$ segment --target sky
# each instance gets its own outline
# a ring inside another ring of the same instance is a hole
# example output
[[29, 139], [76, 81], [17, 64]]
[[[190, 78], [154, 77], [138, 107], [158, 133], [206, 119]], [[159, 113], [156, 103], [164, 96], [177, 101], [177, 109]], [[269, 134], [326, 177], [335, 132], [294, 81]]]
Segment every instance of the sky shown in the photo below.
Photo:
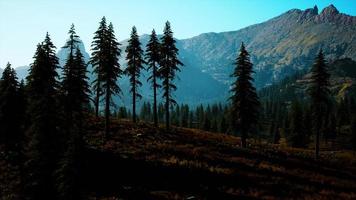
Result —
[[106, 16], [107, 20], [114, 24], [116, 36], [120, 41], [128, 38], [132, 27], [136, 25], [139, 35], [148, 34], [154, 29], [161, 34], [165, 21], [170, 20], [175, 38], [182, 39], [189, 38], [207, 32], [220, 32], [237, 30], [253, 24], [260, 23], [277, 16], [293, 8], [306, 9], [316, 5], [321, 9], [331, 4], [335, 5], [340, 12], [356, 16], [356, 0], [231, 0], [0, 0], [0, 68], [4, 68], [7, 62], [11, 63], [14, 68], [30, 64], [36, 48], [36, 44], [43, 41], [47, 30], [58, 49], [64, 45], [71, 23], [75, 24], [77, 33], [83, 41], [89, 53], [93, 34], [96, 30], [102, 16]]

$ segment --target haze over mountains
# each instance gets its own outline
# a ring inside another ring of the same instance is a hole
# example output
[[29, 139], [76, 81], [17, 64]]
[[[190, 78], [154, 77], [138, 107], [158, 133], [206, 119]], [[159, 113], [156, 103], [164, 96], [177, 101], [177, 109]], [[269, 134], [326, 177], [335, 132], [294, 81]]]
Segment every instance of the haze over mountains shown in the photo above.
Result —
[[[177, 81], [178, 88], [176, 96], [179, 103], [187, 103], [192, 105], [202, 103], [210, 103], [218, 101], [225, 101], [228, 93], [230, 78], [237, 52], [242, 42], [246, 43], [247, 49], [251, 55], [256, 73], [255, 78], [256, 87], [260, 88], [278, 81], [285, 77], [293, 74], [300, 69], [308, 69], [319, 49], [323, 47], [327, 60], [333, 60], [346, 57], [356, 60], [356, 17], [341, 13], [332, 4], [320, 11], [317, 7], [304, 10], [293, 9], [265, 22], [247, 27], [236, 31], [217, 33], [204, 33], [192, 38], [177, 41], [181, 60], [184, 65]], [[144, 99], [151, 99], [151, 91], [147, 83], [141, 89]], [[125, 98], [131, 98], [126, 93], [128, 86], [127, 77], [120, 79]], [[120, 60], [123, 67], [125, 67], [125, 59], [124, 50], [127, 44], [127, 40], [121, 41], [122, 55]], [[16, 69], [20, 79], [25, 78], [28, 67], [20, 67]], [[58, 55], [62, 65], [66, 58], [66, 51], [60, 48]], [[148, 40], [148, 35], [142, 35], [140, 38], [144, 48]], [[129, 106], [130, 99], [123, 99], [124, 105]], [[84, 52], [85, 59], [89, 60], [89, 54]], [[84, 45], [80, 44], [81, 51], [85, 51]], [[144, 72], [142, 79], [145, 84], [146, 77]]]

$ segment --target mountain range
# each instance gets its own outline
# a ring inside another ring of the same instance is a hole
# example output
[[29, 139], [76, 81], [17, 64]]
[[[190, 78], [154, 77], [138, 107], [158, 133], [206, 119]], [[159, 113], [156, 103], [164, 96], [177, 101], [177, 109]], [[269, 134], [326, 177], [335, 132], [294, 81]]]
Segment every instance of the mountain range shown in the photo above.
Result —
[[[285, 77], [291, 75], [300, 70], [306, 70], [310, 67], [317, 52], [320, 48], [324, 50], [327, 60], [332, 61], [337, 59], [348, 58], [356, 60], [356, 17], [341, 13], [331, 4], [320, 12], [316, 6], [305, 10], [293, 9], [265, 22], [234, 31], [215, 33], [206, 33], [187, 39], [177, 40], [177, 46], [179, 50], [179, 56], [184, 65], [177, 81], [178, 89], [176, 93], [176, 97], [179, 103], [187, 103], [193, 105], [221, 101], [225, 102], [228, 95], [229, 86], [232, 80], [229, 76], [234, 68], [233, 64], [242, 42], [244, 42], [254, 64], [255, 76], [255, 85], [259, 89], [280, 81]], [[129, 87], [127, 77], [122, 77], [119, 82], [123, 90], [123, 99], [117, 100], [119, 104], [130, 105], [130, 97], [127, 92]], [[152, 99], [150, 87], [146, 84], [147, 72], [144, 72], [141, 78], [144, 85], [141, 90], [144, 100]], [[120, 41], [122, 50], [121, 65], [126, 66], [124, 51], [127, 45], [127, 40]], [[62, 48], [57, 53], [62, 66], [66, 58], [67, 50]], [[16, 68], [20, 79], [26, 77], [28, 66]], [[139, 38], [144, 47], [149, 39], [149, 35], [143, 35]], [[84, 57], [88, 61], [89, 55], [85, 49], [84, 45], [80, 42], [80, 49], [84, 52]]]

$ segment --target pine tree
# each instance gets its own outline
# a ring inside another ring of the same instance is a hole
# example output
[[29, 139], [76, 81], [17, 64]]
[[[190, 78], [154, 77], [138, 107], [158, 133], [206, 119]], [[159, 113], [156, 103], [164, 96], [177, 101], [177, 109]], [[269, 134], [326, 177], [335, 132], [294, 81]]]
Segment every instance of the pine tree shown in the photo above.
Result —
[[119, 107], [118, 117], [121, 119], [124, 118], [128, 118], [128, 113], [126, 107], [120, 106], [122, 107]]
[[63, 96], [63, 102], [62, 104], [65, 116], [64, 130], [66, 130], [64, 146], [64, 154], [60, 162], [59, 169], [56, 170], [57, 186], [59, 195], [59, 199], [64, 199], [68, 200], [73, 199], [81, 199], [81, 194], [80, 181], [81, 177], [80, 172], [82, 148], [82, 136], [84, 133], [84, 124], [85, 118], [84, 116], [88, 109], [89, 105], [89, 95], [90, 91], [86, 74], [87, 70], [83, 55], [77, 45], [79, 37], [76, 35], [73, 24], [69, 32], [70, 38], [64, 47], [70, 49], [64, 69], [61, 92]]
[[211, 126], [211, 122], [208, 115], [206, 114], [204, 115], [203, 126], [203, 130], [208, 131], [210, 131]]
[[146, 60], [148, 65], [147, 70], [151, 72], [147, 80], [148, 81], [150, 81], [153, 91], [153, 115], [154, 127], [158, 127], [157, 103], [157, 89], [161, 87], [158, 83], [159, 76], [158, 72], [160, 60], [160, 44], [154, 29], [153, 28], [151, 35], [150, 34], [150, 39], [146, 46], [146, 50], [145, 57]]
[[292, 104], [290, 118], [290, 132], [288, 136], [288, 140], [292, 147], [305, 147], [307, 143], [307, 141], [303, 125], [303, 111], [301, 105], [298, 101], [294, 101]]
[[99, 115], [99, 110], [100, 98], [102, 95], [102, 79], [101, 74], [102, 76], [104, 66], [106, 65], [107, 59], [107, 34], [108, 28], [106, 23], [106, 19], [107, 18], [103, 17], [99, 25], [98, 29], [95, 33], [91, 47], [92, 47], [92, 52], [90, 62], [92, 64], [93, 68], [93, 72], [96, 76], [92, 84], [93, 84], [93, 89], [95, 92], [94, 102], [95, 110], [95, 114], [97, 118]]
[[19, 103], [23, 103], [19, 92], [19, 83], [18, 83], [15, 70], [11, 66], [9, 62], [3, 72], [2, 76], [0, 80], [0, 144], [4, 144], [7, 150], [17, 151], [20, 150], [20, 143], [23, 138], [22, 127], [23, 122], [22, 116], [25, 110], [20, 110], [22, 105]]
[[130, 87], [130, 91], [132, 95], [132, 119], [135, 124], [137, 119], [136, 112], [136, 104], [137, 100], [142, 98], [142, 97], [138, 90], [142, 85], [142, 84], [140, 80], [140, 74], [142, 69], [144, 69], [143, 64], [145, 64], [145, 61], [143, 59], [143, 51], [141, 48], [141, 44], [139, 40], [139, 37], [137, 33], [137, 32], [135, 25], [132, 29], [131, 35], [129, 41], [128, 40], [128, 45], [125, 51], [127, 53], [126, 60], [128, 61], [127, 65], [128, 65], [124, 72], [125, 74], [129, 76], [130, 83], [131, 89]]
[[218, 128], [217, 122], [216, 118], [214, 118], [211, 123], [210, 131], [213, 132], [217, 132]]
[[273, 140], [273, 144], [279, 144], [281, 137], [280, 132], [280, 128], [277, 126], [274, 132]]
[[108, 135], [110, 128], [110, 114], [111, 116], [110, 108], [115, 105], [111, 97], [118, 94], [122, 91], [121, 90], [117, 82], [118, 78], [121, 78], [122, 70], [120, 69], [119, 58], [121, 51], [119, 48], [120, 44], [115, 37], [114, 30], [112, 23], [110, 23], [106, 34], [105, 41], [106, 47], [105, 53], [106, 61], [104, 65], [100, 74], [102, 85], [102, 90], [104, 95], [105, 103], [105, 135]]
[[242, 43], [239, 55], [235, 62], [236, 66], [235, 70], [231, 76], [237, 79], [232, 83], [232, 90], [231, 88], [232, 96], [229, 98], [232, 102], [231, 115], [232, 113], [233, 130], [241, 132], [241, 146], [246, 148], [246, 140], [248, 136], [248, 132], [257, 124], [258, 120], [259, 107], [260, 105], [257, 94], [252, 82], [253, 81], [252, 74], [253, 73], [252, 64], [250, 61], [249, 54], [246, 50], [244, 44]]
[[311, 83], [308, 89], [311, 98], [312, 104], [313, 124], [313, 128], [315, 135], [315, 156], [317, 160], [319, 156], [320, 130], [322, 127], [322, 121], [323, 117], [326, 113], [329, 102], [329, 79], [330, 75], [327, 71], [327, 67], [322, 50], [320, 50], [316, 58], [311, 70]]
[[220, 121], [219, 129], [219, 133], [220, 132], [225, 134], [227, 131], [227, 125], [228, 127], [226, 120], [224, 116], [223, 116]]
[[76, 63], [74, 63], [74, 56], [75, 50], [77, 47], [78, 42], [79, 44], [79, 38], [76, 34], [74, 24], [72, 24], [70, 29], [68, 33], [69, 35], [69, 39], [66, 43], [62, 48], [69, 50], [69, 53], [67, 57], [66, 62], [63, 68], [63, 72], [62, 76], [63, 76], [61, 84], [61, 93], [63, 97], [62, 104], [64, 112], [66, 124], [65, 125], [66, 130], [67, 128], [67, 132], [72, 128], [70, 125], [73, 121], [73, 110], [77, 105], [73, 104], [76, 99], [76, 89], [74, 73], [75, 73]]
[[28, 146], [26, 151], [28, 159], [26, 163], [26, 167], [28, 171], [27, 175], [26, 194], [27, 199], [52, 199], [55, 195], [55, 190], [53, 176], [54, 171], [58, 157], [58, 152], [59, 148], [57, 143], [58, 137], [58, 121], [57, 114], [58, 108], [56, 100], [58, 96], [58, 75], [56, 71], [58, 67], [58, 59], [55, 53], [55, 47], [51, 41], [48, 32], [43, 43], [38, 45], [34, 58], [34, 61], [30, 68], [29, 75], [27, 78], [28, 86], [28, 93], [29, 103], [28, 112], [30, 121], [30, 125], [27, 130], [27, 134], [29, 141]]
[[180, 72], [179, 65], [183, 67], [183, 63], [178, 59], [178, 50], [175, 45], [176, 41], [173, 37], [173, 33], [171, 29], [170, 23], [167, 21], [165, 25], [164, 31], [163, 35], [161, 39], [160, 64], [159, 73], [161, 77], [162, 81], [163, 96], [165, 103], [165, 116], [166, 130], [169, 131], [170, 127], [170, 112], [169, 114], [170, 105], [174, 104], [175, 106], [176, 102], [173, 98], [172, 94], [177, 88], [173, 82], [176, 76], [176, 71]]

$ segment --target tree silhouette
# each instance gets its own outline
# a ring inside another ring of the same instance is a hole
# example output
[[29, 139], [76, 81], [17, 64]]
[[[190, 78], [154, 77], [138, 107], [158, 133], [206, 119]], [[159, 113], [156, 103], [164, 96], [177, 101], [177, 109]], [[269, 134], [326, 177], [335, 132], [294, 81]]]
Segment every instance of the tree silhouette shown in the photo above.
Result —
[[115, 36], [114, 29], [112, 23], [110, 23], [106, 34], [105, 41], [105, 47], [106, 49], [104, 54], [106, 58], [106, 63], [105, 61], [100, 75], [102, 79], [102, 90], [104, 95], [105, 103], [105, 130], [106, 136], [109, 132], [110, 126], [110, 116], [111, 114], [110, 107], [115, 105], [111, 97], [118, 94], [122, 91], [121, 90], [117, 82], [118, 78], [122, 75], [122, 70], [120, 69], [119, 58], [121, 51], [119, 48], [120, 43], [117, 40]]
[[144, 69], [143, 65], [145, 62], [143, 59], [143, 51], [141, 48], [141, 44], [139, 40], [139, 36], [137, 35], [137, 31], [135, 25], [132, 29], [131, 35], [129, 41], [128, 40], [128, 45], [125, 51], [127, 53], [126, 60], [128, 61], [127, 66], [127, 67], [124, 72], [125, 74], [129, 76], [130, 86], [131, 86], [130, 91], [132, 95], [132, 119], [135, 124], [137, 119], [136, 112], [136, 105], [137, 99], [141, 99], [143, 97], [139, 94], [138, 90], [142, 85], [141, 81], [139, 80], [140, 76], [141, 70]]
[[322, 49], [320, 50], [311, 69], [311, 82], [309, 88], [308, 88], [312, 103], [313, 128], [315, 135], [315, 156], [317, 160], [319, 156], [320, 130], [322, 127], [323, 116], [326, 114], [328, 108], [330, 91], [329, 90], [329, 79], [330, 75], [327, 71], [327, 68]]
[[0, 80], [0, 144], [4, 144], [7, 150], [17, 151], [21, 150], [20, 145], [23, 138], [23, 132], [22, 128], [24, 111], [23, 104], [24, 104], [23, 99], [17, 79], [15, 70], [12, 68], [10, 63], [7, 63], [7, 65], [3, 72], [2, 76]]
[[53, 174], [58, 156], [59, 147], [57, 141], [59, 137], [58, 132], [58, 116], [57, 118], [58, 105], [56, 100], [58, 96], [58, 75], [56, 71], [58, 67], [58, 59], [55, 54], [55, 47], [51, 41], [48, 32], [43, 43], [38, 45], [34, 58], [34, 61], [30, 68], [29, 75], [27, 78], [28, 86], [28, 93], [29, 103], [28, 112], [30, 121], [30, 125], [27, 130], [27, 134], [29, 141], [28, 146], [26, 151], [28, 159], [26, 163], [26, 167], [28, 171], [27, 175], [26, 194], [27, 199], [52, 199], [55, 195], [55, 189], [54, 185]]
[[183, 67], [183, 63], [178, 59], [178, 50], [175, 45], [176, 41], [173, 37], [173, 33], [171, 29], [170, 23], [167, 21], [164, 28], [163, 35], [161, 39], [160, 64], [159, 73], [161, 76], [162, 82], [163, 96], [165, 103], [165, 116], [166, 130], [168, 131], [170, 128], [170, 105], [177, 103], [173, 98], [172, 94], [177, 88], [173, 81], [175, 79], [177, 70], [180, 73], [179, 65]]
[[161, 87], [158, 83], [159, 76], [158, 71], [160, 60], [160, 45], [159, 41], [155, 32], [155, 30], [152, 30], [148, 44], [146, 46], [146, 53], [145, 57], [148, 65], [147, 71], [148, 69], [150, 71], [150, 75], [146, 81], [150, 81], [153, 91], [153, 111], [154, 127], [158, 127], [157, 105], [157, 89]]
[[96, 76], [92, 84], [93, 84], [93, 89], [95, 92], [94, 102], [95, 110], [95, 114], [97, 118], [99, 115], [99, 110], [100, 98], [102, 95], [102, 77], [101, 77], [104, 66], [107, 58], [105, 57], [107, 56], [106, 49], [106, 40], [107, 30], [108, 28], [106, 23], [106, 19], [107, 18], [103, 17], [99, 25], [98, 29], [95, 33], [91, 47], [92, 47], [92, 52], [90, 62], [92, 64], [93, 68], [93, 72]]
[[230, 98], [232, 103], [231, 112], [233, 127], [235, 131], [239, 131], [241, 134], [241, 146], [246, 148], [246, 140], [248, 136], [248, 133], [251, 129], [258, 121], [258, 116], [260, 103], [259, 102], [255, 87], [253, 85], [252, 73], [254, 73], [252, 69], [252, 64], [250, 61], [249, 54], [246, 50], [244, 45], [242, 42], [239, 55], [236, 60], [235, 64], [236, 66], [234, 71], [231, 77], [237, 78], [232, 84], [232, 89], [229, 91], [233, 94]]
[[82, 136], [84, 133], [84, 129], [85, 113], [88, 109], [89, 105], [89, 86], [87, 81], [88, 77], [86, 76], [87, 70], [86, 71], [87, 66], [85, 63], [83, 56], [77, 45], [79, 37], [75, 34], [74, 26], [73, 24], [69, 32], [70, 38], [64, 47], [70, 49], [63, 72], [62, 87], [61, 89], [63, 102], [62, 104], [64, 112], [64, 128], [65, 132], [63, 148], [64, 152], [60, 161], [59, 166], [56, 172], [57, 184], [57, 188], [59, 195], [59, 199], [73, 200], [81, 198], [80, 178], [81, 180], [80, 172], [82, 148]]

